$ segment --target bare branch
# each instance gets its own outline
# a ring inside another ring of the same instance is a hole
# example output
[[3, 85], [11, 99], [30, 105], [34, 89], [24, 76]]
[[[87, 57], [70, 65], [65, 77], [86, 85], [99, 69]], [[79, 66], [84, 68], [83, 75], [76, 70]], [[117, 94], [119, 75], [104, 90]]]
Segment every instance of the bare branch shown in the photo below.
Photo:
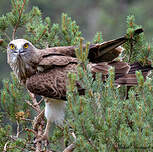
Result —
[[18, 139], [20, 132], [20, 125], [18, 120], [16, 121], [17, 125], [17, 132], [16, 136]]
[[[40, 112], [41, 111], [40, 106], [38, 104], [37, 100], [36, 99], [35, 95], [29, 91], [28, 91], [33, 103], [33, 106], [35, 106], [36, 109], [35, 109], [37, 112]], [[36, 110], [37, 109], [37, 110]]]
[[37, 126], [38, 122], [40, 122], [42, 118], [43, 116], [44, 118], [44, 114], [45, 110], [43, 110], [39, 113], [41, 114], [38, 114], [38, 116], [34, 118], [33, 125], [33, 129], [35, 130]]
[[72, 152], [75, 148], [76, 136], [73, 131], [72, 133], [71, 133], [75, 141], [70, 145], [68, 147], [67, 146], [63, 152]]
[[28, 105], [32, 107], [32, 108], [38, 112], [39, 112], [37, 108], [32, 104], [31, 103], [30, 101], [26, 100], [25, 100]]
[[[34, 94], [29, 91], [28, 91], [30, 96], [32, 100], [32, 103], [30, 103], [31, 107], [32, 107], [37, 111], [38, 115], [38, 121], [40, 122], [39, 125], [32, 125], [36, 128], [33, 128], [36, 130], [28, 129], [26, 130], [29, 131], [35, 134], [36, 140], [43, 134], [43, 128], [45, 124], [45, 122], [42, 118], [42, 115], [44, 115], [44, 109], [42, 112], [39, 104], [44, 100], [42, 99], [38, 102], [37, 103], [36, 96]], [[35, 146], [36, 148], [35, 152], [39, 152], [43, 150], [41, 150], [42, 148], [42, 142], [38, 142], [40, 141], [36, 142]], [[39, 119], [40, 118], [42, 119]]]
[[10, 141], [7, 141], [4, 146], [3, 152], [7, 152], [7, 146], [9, 142]]
[[33, 122], [33, 120], [24, 118], [20, 118], [20, 120], [28, 121]]
[[32, 129], [26, 128], [25, 131], [31, 132], [36, 136], [37, 136], [37, 132]]
[[75, 144], [73, 143], [67, 147], [63, 152], [72, 152], [75, 148]]
[[12, 37], [13, 41], [15, 38], [15, 34], [17, 30], [18, 26], [18, 24], [16, 24], [13, 30]]
[[[43, 96], [37, 104], [38, 105], [40, 105], [44, 99], [44, 98]], [[35, 106], [35, 105], [34, 104], [34, 106]]]

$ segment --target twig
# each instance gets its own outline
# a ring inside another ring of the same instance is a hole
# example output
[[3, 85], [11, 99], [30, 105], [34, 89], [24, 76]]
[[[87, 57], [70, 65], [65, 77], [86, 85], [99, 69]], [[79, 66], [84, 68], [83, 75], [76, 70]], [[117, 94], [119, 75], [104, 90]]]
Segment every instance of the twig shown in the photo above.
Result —
[[32, 129], [26, 128], [25, 131], [31, 132], [36, 136], [37, 136], [37, 132]]
[[128, 61], [128, 64], [130, 62], [133, 51], [133, 41], [131, 39], [130, 46], [130, 53]]
[[[26, 131], [30, 131], [35, 134], [36, 140], [43, 134], [43, 128], [45, 124], [44, 120], [42, 118], [39, 124], [36, 129], [36, 131], [35, 131], [31, 129]], [[41, 109], [39, 104], [36, 99], [36, 96], [32, 93], [29, 91], [28, 91], [30, 96], [32, 100], [32, 103], [34, 104], [31, 104], [33, 108], [37, 111], [38, 114], [41, 113]], [[43, 150], [41, 150], [42, 148], [42, 142], [38, 142], [40, 141], [36, 142], [35, 149], [36, 147], [35, 152], [39, 152]]]
[[9, 142], [10, 141], [7, 141], [4, 146], [3, 152], [7, 152], [7, 146]]
[[[18, 9], [19, 15], [18, 21], [17, 22], [14, 28], [12, 35], [12, 39], [16, 38], [15, 37], [15, 34], [19, 25], [20, 19], [23, 12], [24, 7], [26, 2], [26, 0], [24, 0], [22, 5], [21, 10]], [[18, 8], [20, 7], [16, 7]], [[15, 3], [14, 2], [14, 4], [15, 4]]]
[[34, 118], [33, 129], [35, 130], [38, 123], [38, 121], [39, 123], [44, 115], [45, 110], [44, 109], [39, 113], [41, 114], [36, 115], [38, 116]]
[[9, 36], [5, 31], [4, 34], [7, 38], [10, 42], [11, 40]]
[[69, 146], [65, 148], [63, 152], [72, 152], [75, 148], [76, 136], [73, 131], [72, 133], [71, 133], [75, 141], [70, 145]]
[[33, 120], [24, 118], [20, 118], [20, 120], [28, 121], [33, 122]]
[[15, 39], [15, 35], [17, 28], [18, 24], [16, 24], [13, 31], [12, 36], [13, 41]]
[[40, 105], [44, 99], [44, 98], [43, 96], [37, 104], [38, 105]]
[[84, 126], [82, 121], [81, 120], [81, 125], [84, 136], [90, 145], [94, 148], [95, 152], [99, 151], [97, 149], [97, 148], [90, 139], [89, 140], [85, 130]]
[[40, 41], [40, 40], [46, 32], [47, 30], [45, 28], [43, 32], [38, 39], [37, 38], [36, 42]]
[[[35, 109], [37, 112], [40, 112], [41, 111], [40, 106], [38, 104], [37, 100], [36, 100], [35, 95], [29, 91], [28, 91], [33, 103], [33, 106], [35, 106], [36, 109]], [[37, 110], [36, 110], [37, 109]]]
[[20, 132], [20, 125], [18, 120], [16, 121], [17, 125], [17, 132], [16, 136], [18, 139]]
[[75, 148], [75, 144], [73, 143], [67, 147], [63, 152], [72, 152]]
[[38, 112], [39, 112], [37, 108], [32, 104], [31, 103], [30, 101], [26, 100], [25, 100], [28, 105], [30, 106]]
[[24, 0], [20, 11], [19, 10], [19, 15], [20, 17], [22, 13], [26, 2], [26, 0]]

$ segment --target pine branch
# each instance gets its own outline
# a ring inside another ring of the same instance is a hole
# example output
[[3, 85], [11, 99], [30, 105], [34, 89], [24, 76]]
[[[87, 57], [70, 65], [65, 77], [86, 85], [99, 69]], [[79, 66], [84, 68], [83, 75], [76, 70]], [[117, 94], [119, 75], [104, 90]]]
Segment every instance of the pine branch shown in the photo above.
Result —
[[[13, 30], [12, 37], [12, 39], [15, 39], [15, 35], [17, 31], [18, 26], [19, 28], [20, 21], [24, 8], [26, 1], [27, 0], [23, 0], [23, 4], [22, 5], [21, 10], [19, 10], [20, 6], [18, 8], [17, 6], [19, 14], [17, 23], [16, 24]], [[16, 4], [15, 5], [16, 7]]]

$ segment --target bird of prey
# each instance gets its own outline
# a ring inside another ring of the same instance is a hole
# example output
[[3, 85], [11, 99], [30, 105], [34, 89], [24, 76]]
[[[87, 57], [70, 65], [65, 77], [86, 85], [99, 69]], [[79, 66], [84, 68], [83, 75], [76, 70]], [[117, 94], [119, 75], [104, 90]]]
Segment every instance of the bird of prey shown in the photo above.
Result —
[[[79, 62], [75, 54], [75, 46], [69, 46], [55, 47], [43, 49], [38, 49], [28, 41], [24, 39], [17, 39], [11, 41], [8, 45], [7, 51], [8, 63], [21, 83], [24, 84], [29, 91], [35, 94], [40, 95], [45, 97], [45, 116], [47, 120], [47, 123], [42, 139], [47, 138], [48, 136], [50, 125], [53, 121], [54, 122], [61, 125], [64, 119], [64, 114], [66, 95], [66, 90], [67, 76], [68, 72], [73, 72], [77, 73], [77, 66]], [[132, 70], [130, 70], [131, 66], [127, 63], [120, 61], [115, 61], [113, 60], [122, 53], [123, 49], [121, 45], [129, 39], [125, 36], [117, 39], [104, 42], [100, 44], [96, 44], [90, 45], [88, 57], [89, 63], [88, 67], [94, 75], [97, 72], [102, 72], [103, 78], [108, 75], [108, 70], [111, 66], [115, 67], [115, 80], [116, 84], [119, 84], [131, 86], [137, 84], [135, 73], [136, 70], [141, 69], [145, 77], [150, 69], [150, 68], [143, 67], [138, 63], [132, 65]], [[134, 32], [135, 35], [143, 32], [143, 29], [139, 29]]]

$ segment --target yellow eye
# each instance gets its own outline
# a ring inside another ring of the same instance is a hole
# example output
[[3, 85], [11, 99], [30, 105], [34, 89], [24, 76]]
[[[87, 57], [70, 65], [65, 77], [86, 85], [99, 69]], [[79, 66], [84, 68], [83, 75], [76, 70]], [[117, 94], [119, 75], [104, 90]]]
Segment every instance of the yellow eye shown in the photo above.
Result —
[[24, 48], [28, 48], [29, 47], [28, 43], [25, 43], [24, 46]]
[[12, 50], [16, 48], [15, 47], [12, 43], [10, 46], [10, 47]]

